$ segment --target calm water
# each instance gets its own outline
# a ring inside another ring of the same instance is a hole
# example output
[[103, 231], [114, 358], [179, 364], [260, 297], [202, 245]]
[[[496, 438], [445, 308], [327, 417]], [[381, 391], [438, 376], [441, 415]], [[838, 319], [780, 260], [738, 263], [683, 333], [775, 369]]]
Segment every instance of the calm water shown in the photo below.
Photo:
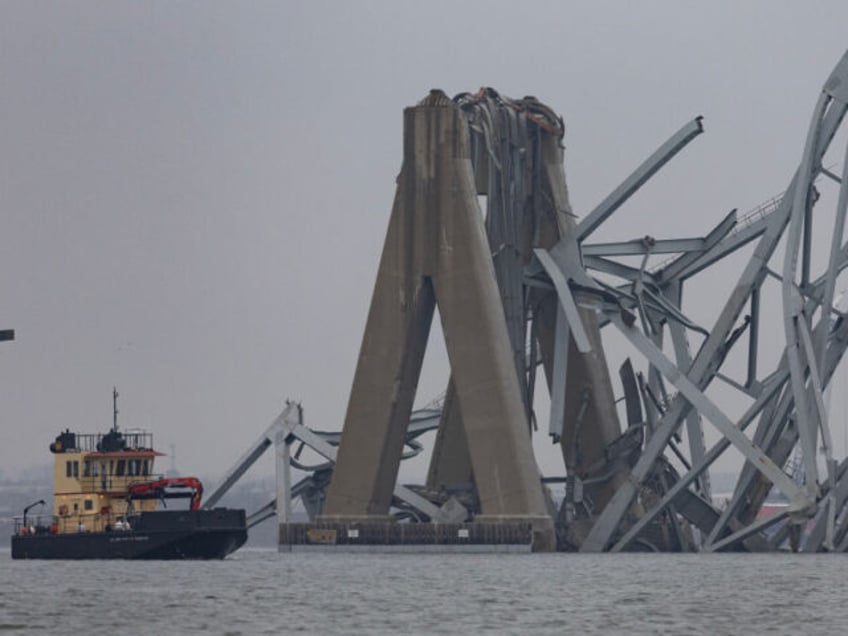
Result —
[[557, 634], [848, 634], [848, 557], [837, 555], [481, 555], [367, 555], [279, 554], [270, 550], [244, 549], [223, 562], [85, 562], [11, 561], [7, 550], [0, 557], [0, 634], [250, 634], [428, 634], [432, 633]]

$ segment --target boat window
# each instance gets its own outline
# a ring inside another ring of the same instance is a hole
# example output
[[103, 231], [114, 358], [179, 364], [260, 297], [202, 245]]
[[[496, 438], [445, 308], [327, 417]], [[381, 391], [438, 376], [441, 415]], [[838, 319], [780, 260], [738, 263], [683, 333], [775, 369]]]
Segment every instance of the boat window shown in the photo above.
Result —
[[99, 474], [99, 464], [97, 461], [93, 461], [95, 462], [92, 462], [92, 475], [96, 478]]
[[93, 509], [93, 504], [92, 500], [86, 499], [84, 502], [84, 509], [88, 511]]
[[142, 474], [146, 476], [149, 475], [149, 460], [143, 460], [142, 465]]
[[85, 460], [83, 464], [83, 476], [85, 477], [89, 477], [91, 472], [91, 463], [89, 460]]
[[131, 460], [127, 460], [127, 473], [129, 476], [133, 476], [136, 474], [135, 471], [135, 460], [129, 459]]
[[118, 460], [117, 463], [116, 473], [114, 473], [118, 476], [123, 476], [125, 471], [125, 460]]
[[114, 460], [110, 460], [109, 463], [109, 474], [112, 475], [114, 474]]
[[73, 461], [73, 476], [76, 478], [80, 477], [79, 476], [79, 462], [77, 461]]
[[72, 463], [69, 459], [69, 461], [66, 461], [66, 477], [71, 477], [72, 475]]

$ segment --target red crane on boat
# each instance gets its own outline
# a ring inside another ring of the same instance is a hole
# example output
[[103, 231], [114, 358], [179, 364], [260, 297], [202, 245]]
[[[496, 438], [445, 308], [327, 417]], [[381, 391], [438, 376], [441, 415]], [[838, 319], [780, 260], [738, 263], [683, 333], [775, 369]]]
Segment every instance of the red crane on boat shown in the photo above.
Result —
[[[199, 510], [203, 489], [202, 483], [195, 477], [176, 477], [174, 478], [164, 478], [142, 483], [131, 485], [128, 490], [127, 500], [138, 499], [159, 499], [191, 497], [190, 510]], [[190, 493], [180, 490], [175, 492], [168, 489], [174, 487], [180, 489], [191, 489]]]

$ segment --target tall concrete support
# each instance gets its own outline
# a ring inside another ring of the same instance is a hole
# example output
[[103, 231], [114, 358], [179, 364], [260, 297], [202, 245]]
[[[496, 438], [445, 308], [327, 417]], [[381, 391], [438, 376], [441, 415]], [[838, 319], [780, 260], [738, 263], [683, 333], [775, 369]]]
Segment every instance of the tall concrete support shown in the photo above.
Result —
[[[576, 226], [569, 202], [560, 139], [563, 131], [556, 118], [531, 97], [515, 104], [487, 88], [475, 95], [457, 98], [469, 120], [472, 132], [471, 145], [478, 194], [486, 196], [486, 230], [515, 362], [528, 413], [532, 413], [536, 363], [542, 362], [549, 390], [554, 397], [551, 431], [555, 443], [561, 444], [568, 473], [582, 480], [603, 475], [603, 479], [593, 479], [584, 492], [588, 508], [602, 508], [618, 485], [618, 475], [625, 475], [620, 466], [610, 468], [605, 452], [621, 434], [595, 310], [581, 309], [579, 314], [592, 345], [581, 352], [569, 334], [557, 334], [557, 292], [548, 288], [529, 287], [524, 284], [524, 268], [532, 262], [534, 249], [554, 247], [566, 234], [573, 240]], [[473, 478], [460, 410], [449, 381], [441, 424], [435, 444], [428, 479], [429, 488], [452, 488]], [[526, 325], [530, 322], [529, 352]], [[534, 107], [540, 117], [533, 118]]]
[[476, 192], [467, 123], [460, 109], [440, 91], [435, 91], [418, 106], [404, 110], [404, 159], [352, 389], [335, 470], [327, 495], [324, 517], [374, 519], [388, 514], [402, 450], [405, 428], [410, 415], [434, 309], [438, 304], [482, 513], [485, 518], [526, 519], [534, 523], [539, 549], [553, 548], [552, 518], [547, 514], [539, 474], [532, 451], [526, 412]]
[[[532, 204], [536, 170], [538, 166], [539, 125], [530, 120], [526, 110], [514, 107], [492, 89], [483, 88], [475, 95], [461, 95], [456, 98], [469, 122], [472, 163], [478, 195], [486, 196], [485, 226], [517, 374], [527, 414], [531, 418], [535, 373], [526, 353], [528, 311], [523, 269], [530, 249], [528, 228], [532, 228], [533, 213]], [[473, 481], [470, 458], [464, 438], [462, 419], [457, 402], [451, 399], [454, 384], [451, 378], [446, 393], [445, 410], [434, 448], [428, 479], [428, 487], [451, 489], [464, 482]]]
[[441, 418], [431, 458], [427, 481], [427, 486], [434, 489], [461, 490], [473, 490], [474, 479], [467, 439], [460, 409], [455, 383], [451, 379], [446, 390]]

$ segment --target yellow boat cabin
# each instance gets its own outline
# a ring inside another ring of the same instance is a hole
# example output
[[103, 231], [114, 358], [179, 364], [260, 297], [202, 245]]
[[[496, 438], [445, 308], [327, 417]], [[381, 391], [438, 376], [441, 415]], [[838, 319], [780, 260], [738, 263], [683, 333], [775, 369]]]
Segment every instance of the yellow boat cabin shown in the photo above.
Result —
[[58, 533], [108, 531], [112, 529], [120, 530], [128, 514], [156, 510], [157, 501], [149, 498], [134, 501], [129, 497], [132, 486], [155, 479], [154, 459], [163, 454], [153, 450], [152, 434], [141, 431], [118, 431], [113, 429], [104, 434], [80, 434], [67, 431], [59, 434], [49, 448], [55, 456], [53, 512], [56, 522], [51, 531]]

